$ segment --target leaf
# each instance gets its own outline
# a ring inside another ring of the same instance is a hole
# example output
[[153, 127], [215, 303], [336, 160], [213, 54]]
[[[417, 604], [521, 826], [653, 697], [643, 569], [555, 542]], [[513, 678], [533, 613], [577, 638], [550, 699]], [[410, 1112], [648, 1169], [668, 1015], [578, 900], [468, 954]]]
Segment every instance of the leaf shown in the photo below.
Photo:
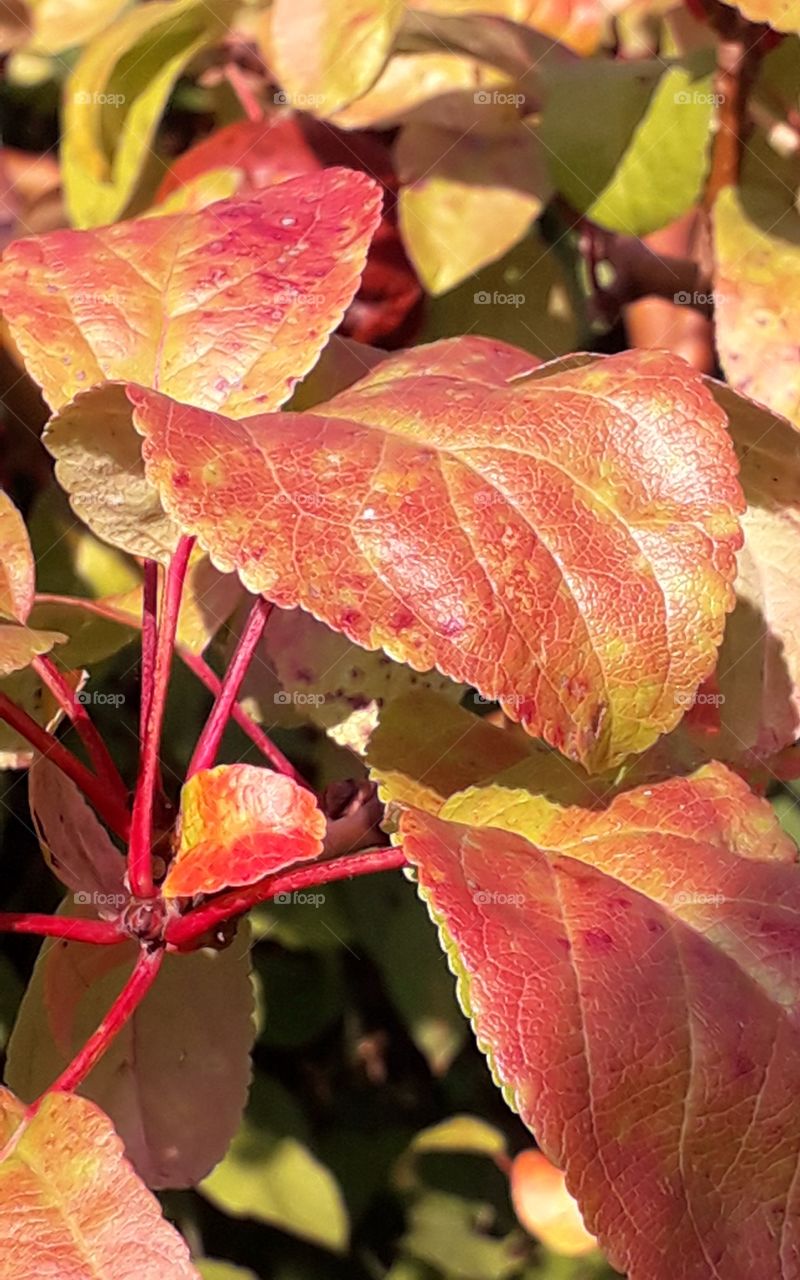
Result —
[[519, 1271], [519, 1237], [513, 1233], [503, 1238], [498, 1238], [484, 1230], [480, 1204], [474, 1204], [457, 1196], [439, 1191], [431, 1191], [417, 1200], [411, 1207], [408, 1217], [408, 1229], [400, 1244], [415, 1257], [435, 1267], [437, 1275], [444, 1274], [456, 1280], [505, 1280]]
[[30, 613], [34, 599], [36, 582], [36, 570], [28, 534], [22, 517], [6, 493], [0, 490], [0, 546], [2, 550], [2, 562], [0, 566], [0, 615], [25, 623]]
[[[603, 779], [588, 779], [581, 769], [529, 737], [504, 730], [464, 708], [454, 706], [433, 692], [419, 691], [398, 698], [383, 709], [378, 726], [370, 739], [367, 755], [371, 778], [379, 783], [380, 794], [385, 803], [402, 804], [438, 814], [446, 798], [466, 788], [499, 779], [516, 787], [525, 786], [563, 802], [590, 804], [608, 790]], [[425, 725], [425, 735], [420, 735], [420, 725]]]
[[234, 1217], [246, 1217], [270, 1224], [333, 1251], [340, 1252], [346, 1248], [349, 1230], [346, 1210], [339, 1187], [330, 1171], [318, 1161], [307, 1145], [303, 1121], [290, 1096], [278, 1084], [263, 1076], [256, 1076], [246, 1117], [225, 1159], [201, 1185], [200, 1190], [212, 1203]]
[[800, 1123], [791, 1104], [800, 1083], [800, 1049], [797, 1042], [797, 929], [800, 883], [794, 844], [781, 833], [770, 808], [722, 766], [714, 763], [687, 777], [619, 794], [603, 812], [561, 808], [538, 797], [499, 788], [475, 789], [451, 798], [439, 818], [413, 811], [403, 815], [400, 839], [453, 955], [462, 997], [498, 1080], [548, 1157], [566, 1170], [568, 1189], [577, 1197], [588, 1228], [629, 1280], [667, 1280], [677, 1274], [747, 1280], [754, 1275], [790, 1276], [800, 1255], [795, 1176], [800, 1145]]
[[409, 0], [410, 7], [432, 13], [459, 16], [477, 14], [501, 17], [518, 24], [524, 24], [583, 55], [593, 53], [598, 45], [609, 7], [598, 0]]
[[511, 1194], [517, 1216], [524, 1228], [555, 1252], [563, 1256], [579, 1257], [596, 1250], [596, 1241], [586, 1230], [575, 1200], [567, 1191], [564, 1176], [541, 1152], [528, 1148], [518, 1153], [511, 1164], [510, 1177]]
[[632, 352], [550, 375], [547, 366], [525, 378], [533, 360], [513, 348], [475, 339], [420, 348], [385, 360], [361, 382], [309, 415], [274, 414], [239, 423], [130, 387], [148, 478], [172, 516], [205, 547], [222, 572], [236, 567], [245, 586], [284, 607], [299, 605], [364, 647], [473, 685], [532, 732], [597, 772], [645, 748], [681, 719], [681, 703], [710, 671], [729, 607], [741, 500], [721, 413], [686, 363], [658, 352]]
[[798, 309], [800, 294], [800, 217], [794, 203], [800, 175], [795, 161], [783, 161], [773, 154], [762, 137], [756, 136], [749, 145], [740, 187], [727, 187], [719, 194], [713, 209], [715, 256], [714, 293], [717, 349], [727, 380], [737, 390], [800, 425], [800, 377]]
[[[250, 1079], [250, 1051], [255, 1033], [253, 992], [249, 960], [249, 931], [240, 929], [230, 947], [221, 951], [204, 949], [185, 955], [167, 955], [154, 986], [79, 1090], [107, 1112], [125, 1144], [127, 1155], [145, 1182], [155, 1188], [195, 1185], [223, 1156], [242, 1114]], [[95, 1029], [130, 973], [137, 950], [132, 942], [110, 948], [47, 939], [42, 947], [9, 1044], [6, 1074], [8, 1083], [23, 1100], [33, 1100], [54, 1080]]]
[[[135, 620], [137, 625], [128, 622], [125, 612], [116, 606], [116, 597], [109, 600], [89, 600], [76, 597], [38, 596], [29, 620], [38, 626], [59, 630], [64, 636], [64, 643], [58, 647], [58, 664], [69, 671], [94, 665], [113, 655], [134, 639], [141, 624], [141, 615]], [[123, 596], [120, 600], [125, 601], [129, 597]]]
[[427, 1154], [433, 1152], [456, 1152], [480, 1155], [496, 1158], [505, 1155], [507, 1148], [506, 1139], [500, 1130], [489, 1124], [482, 1118], [461, 1113], [420, 1131], [410, 1144], [410, 1150], [414, 1155]]
[[152, 160], [156, 130], [176, 82], [199, 52], [223, 36], [235, 11], [235, 0], [159, 0], [130, 10], [90, 42], [66, 83], [64, 96], [62, 158], [64, 187], [71, 221], [80, 227], [114, 222], [132, 211], [146, 165]]
[[287, 777], [257, 766], [236, 763], [203, 770], [191, 777], [182, 788], [179, 845], [161, 892], [168, 898], [215, 892], [226, 887], [248, 885], [291, 864], [320, 856], [326, 821], [312, 793]]
[[322, 116], [329, 116], [367, 91], [379, 74], [388, 57], [394, 36], [403, 14], [403, 0], [290, 0], [273, 0], [268, 16], [270, 65], [282, 87], [281, 100], [301, 110], [311, 110]]
[[62, 1093], [47, 1096], [33, 1118], [26, 1118], [24, 1106], [7, 1090], [0, 1090], [0, 1141], [5, 1152], [0, 1171], [0, 1274], [4, 1280], [30, 1280], [30, 1276], [52, 1274], [62, 1280], [125, 1280], [134, 1275], [140, 1280], [197, 1280], [185, 1242], [163, 1218], [157, 1201], [138, 1180], [122, 1154], [122, 1145], [105, 1116], [85, 1099]]
[[638, 237], [670, 224], [697, 202], [707, 168], [714, 97], [712, 79], [713, 58], [710, 50], [704, 50], [683, 61], [666, 64], [660, 59], [632, 62], [600, 60], [552, 66], [545, 72], [548, 84], [540, 135], [549, 159], [553, 181], [572, 206], [602, 227]]
[[724, 1], [732, 7], [737, 9], [751, 22], [768, 24], [776, 30], [783, 32], [796, 32], [800, 30], [800, 4], [795, 0], [737, 0], [736, 5], [730, 0]]
[[203, 1280], [258, 1280], [254, 1272], [237, 1266], [230, 1262], [206, 1258], [197, 1259], [197, 1267]]
[[[131, 380], [163, 390], [179, 400], [221, 410], [236, 418], [279, 405], [314, 363], [330, 331], [336, 327], [357, 286], [379, 210], [380, 194], [375, 182], [356, 172], [332, 169], [286, 182], [265, 192], [218, 202], [213, 208], [159, 219], [146, 218], [84, 232], [60, 231], [16, 242], [4, 254], [0, 282], [4, 315], [30, 372], [55, 410], [99, 382]], [[134, 12], [140, 15], [160, 6], [153, 3]]]
[[800, 436], [787, 420], [744, 398], [723, 384], [708, 382], [714, 396], [729, 416], [730, 428], [740, 464], [740, 478], [748, 506], [743, 518], [744, 545], [739, 554], [736, 582], [737, 606], [729, 619], [719, 657], [714, 689], [704, 694], [718, 713], [718, 733], [712, 745], [716, 757], [751, 764], [765, 760], [800, 737], [800, 630], [795, 591], [796, 563], [800, 547]]
[[129, 897], [124, 886], [125, 862], [106, 830], [73, 781], [45, 757], [37, 754], [29, 771], [28, 792], [32, 821], [47, 865], [67, 888], [76, 891], [75, 900], [79, 903], [92, 904], [99, 915], [117, 915]]
[[409, 124], [401, 133], [395, 148], [395, 159], [402, 188], [399, 201], [399, 220], [405, 246], [427, 290], [435, 295], [448, 290], [505, 253], [521, 239], [538, 216], [550, 192], [544, 162], [534, 131], [521, 119], [489, 138], [474, 130], [466, 133], [424, 124]]
[[338, 323], [358, 284], [380, 202], [380, 191], [367, 176], [333, 168], [289, 182], [261, 194], [218, 202], [213, 208], [168, 218], [138, 220], [91, 232], [58, 232], [18, 242], [7, 251], [0, 272], [0, 288], [5, 316], [30, 371], [53, 408], [64, 411], [49, 424], [46, 440], [57, 459], [57, 475], [75, 510], [99, 536], [133, 553], [165, 559], [173, 548], [178, 534], [143, 475], [138, 439], [130, 426], [130, 408], [120, 387], [108, 386], [66, 402], [94, 384], [126, 378], [161, 388], [185, 401], [220, 408], [236, 417], [281, 403], [316, 359], [330, 330]]
[[34, 657], [49, 653], [54, 646], [66, 640], [66, 636], [58, 632], [40, 631], [27, 626], [0, 622], [0, 678], [8, 676], [26, 667], [33, 661]]
[[508, 79], [503, 72], [477, 59], [464, 57], [456, 53], [431, 51], [419, 53], [395, 53], [371, 90], [335, 114], [334, 121], [342, 129], [392, 128], [403, 122], [415, 111], [424, 108], [425, 121], [456, 129], [463, 120], [465, 104], [474, 105], [476, 93], [495, 89], [507, 91]]
[[[191, 556], [183, 588], [176, 632], [178, 645], [196, 654], [202, 654], [234, 612], [245, 596], [237, 577], [232, 574], [220, 574], [202, 553], [195, 551]], [[141, 627], [142, 609], [142, 587], [135, 589], [106, 602], [113, 610], [129, 615], [137, 627]]]
[[128, 0], [27, 0], [33, 22], [32, 36], [27, 51], [44, 54], [57, 54], [86, 44], [100, 34], [118, 15], [126, 6]]

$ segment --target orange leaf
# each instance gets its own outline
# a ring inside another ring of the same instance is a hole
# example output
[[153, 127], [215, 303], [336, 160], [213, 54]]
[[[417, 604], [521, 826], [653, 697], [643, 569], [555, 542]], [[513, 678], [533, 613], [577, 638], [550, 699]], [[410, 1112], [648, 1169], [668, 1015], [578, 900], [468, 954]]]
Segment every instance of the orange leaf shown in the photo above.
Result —
[[380, 189], [367, 175], [339, 168], [297, 178], [261, 193], [220, 201], [202, 210], [158, 218], [145, 218], [87, 231], [61, 231], [16, 242], [6, 251], [0, 271], [0, 297], [5, 318], [28, 368], [54, 410], [63, 406], [76, 394], [104, 381], [129, 379], [161, 389], [186, 402], [223, 410], [233, 418], [274, 407], [286, 400], [297, 380], [312, 367], [327, 337], [338, 324], [357, 287], [380, 211]]
[[524, 1227], [553, 1251], [566, 1256], [580, 1256], [590, 1252], [597, 1246], [594, 1237], [586, 1230], [576, 1202], [567, 1190], [564, 1175], [540, 1151], [529, 1149], [520, 1152], [513, 1160], [510, 1172], [511, 1195], [517, 1217]]
[[493, 787], [468, 791], [447, 801], [439, 817], [413, 810], [403, 815], [399, 837], [454, 959], [462, 996], [498, 1080], [550, 1159], [566, 1170], [568, 1188], [578, 1199], [587, 1226], [629, 1280], [673, 1280], [676, 1276], [726, 1280], [797, 1276], [800, 1265], [800, 1113], [794, 1103], [800, 1088], [800, 875], [794, 845], [780, 830], [770, 807], [721, 765], [713, 763], [694, 774], [620, 794], [602, 812], [561, 807], [526, 792]]
[[182, 790], [180, 840], [178, 850], [162, 888], [165, 897], [189, 896], [252, 883], [295, 862], [316, 857], [321, 853], [326, 821], [312, 794], [289, 778], [256, 766], [237, 764], [200, 771], [189, 780]]
[[74, 1095], [59, 1093], [47, 1096], [32, 1119], [26, 1116], [26, 1108], [6, 1089], [0, 1091], [0, 1280], [29, 1280], [33, 1277], [49, 1275], [62, 1280], [180, 1280], [199, 1280], [184, 1240], [162, 1217], [156, 1198], [141, 1183], [122, 1154], [122, 1144], [107, 1118], [92, 1104]]
[[445, 342], [386, 359], [359, 383], [309, 414], [274, 414], [239, 422], [176, 404], [155, 393], [129, 386], [148, 477], [173, 520], [199, 540], [223, 572], [236, 567], [245, 585], [285, 607], [299, 605], [367, 649], [380, 648], [419, 671], [434, 667], [496, 699], [533, 733], [598, 771], [644, 749], [678, 722], [691, 695], [713, 666], [731, 594], [742, 500], [723, 416], [697, 374], [673, 356], [637, 351], [552, 372], [524, 353], [488, 339]]

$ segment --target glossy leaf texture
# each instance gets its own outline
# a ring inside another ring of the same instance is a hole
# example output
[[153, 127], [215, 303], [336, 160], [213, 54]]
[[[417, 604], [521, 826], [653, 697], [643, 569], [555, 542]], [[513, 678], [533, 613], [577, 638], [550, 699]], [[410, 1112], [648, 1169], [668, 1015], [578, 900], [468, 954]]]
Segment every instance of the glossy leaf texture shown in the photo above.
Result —
[[792, 1101], [800, 1084], [797, 916], [800, 882], [794, 845], [779, 829], [770, 807], [718, 763], [692, 775], [620, 794], [602, 811], [563, 808], [525, 792], [497, 788], [473, 789], [451, 798], [438, 818], [414, 810], [403, 814], [399, 836], [450, 951], [462, 998], [497, 1079], [549, 1158], [566, 1170], [568, 1186], [611, 1261], [633, 1280], [667, 1280], [675, 1275], [750, 1280], [755, 1275], [794, 1277], [800, 1260], [800, 1192], [795, 1175], [800, 1154], [800, 1127]]
[[66, 887], [74, 891], [76, 902], [93, 906], [96, 913], [102, 916], [118, 915], [128, 898], [124, 883], [125, 862], [106, 830], [73, 781], [45, 757], [37, 755], [29, 771], [28, 782], [31, 817], [46, 863]]
[[138, 5], [126, 12], [88, 44], [67, 81], [64, 96], [62, 159], [65, 194], [72, 222], [79, 226], [93, 226], [113, 221], [135, 211], [140, 188], [154, 185], [164, 166], [156, 159], [154, 147], [159, 122], [176, 82], [199, 53], [223, 37], [235, 13], [235, 0], [157, 0], [147, 5]]
[[28, 369], [54, 410], [100, 382], [129, 380], [161, 389], [181, 401], [223, 410], [234, 418], [275, 407], [287, 399], [296, 381], [313, 365], [329, 333], [338, 324], [357, 287], [380, 206], [380, 190], [366, 175], [337, 168], [284, 183], [266, 192], [221, 201], [201, 211], [157, 219], [140, 219], [85, 232], [61, 231], [17, 242], [6, 251], [0, 272], [0, 294], [4, 315]]
[[152, 392], [129, 387], [149, 480], [176, 523], [199, 539], [223, 572], [235, 567], [249, 590], [262, 592], [283, 607], [299, 605], [365, 648], [380, 648], [417, 670], [437, 669], [500, 703], [532, 733], [598, 772], [645, 748], [680, 720], [683, 701], [712, 670], [731, 593], [741, 496], [723, 416], [699, 378], [673, 357], [639, 351], [551, 372], [517, 349], [476, 339], [421, 348], [385, 360], [362, 381], [310, 414], [263, 416], [243, 423], [176, 404]]
[[0, 1277], [4, 1280], [30, 1280], [34, 1276], [56, 1275], [61, 1280], [199, 1280], [182, 1237], [161, 1216], [159, 1204], [137, 1178], [122, 1153], [122, 1145], [106, 1116], [88, 1101], [63, 1092], [45, 1098], [34, 1117], [26, 1117], [25, 1108], [7, 1089], [0, 1090], [0, 1142], [4, 1154], [0, 1167]]
[[200, 771], [185, 783], [181, 797], [179, 844], [161, 891], [168, 898], [215, 892], [221, 889], [250, 884], [291, 864], [320, 856], [326, 821], [312, 793], [287, 777], [253, 765], [233, 764]]
[[[242, 1116], [251, 1074], [250, 1053], [255, 1033], [253, 992], [249, 959], [249, 929], [241, 928], [230, 946], [221, 951], [203, 949], [187, 955], [167, 956], [152, 989], [79, 1090], [104, 1110], [111, 1118], [139, 1175], [153, 1188], [183, 1187], [197, 1183], [223, 1156]], [[52, 939], [43, 944], [8, 1046], [6, 1079], [17, 1095], [30, 1102], [51, 1084], [87, 1040], [119, 992], [135, 961], [136, 947], [131, 942], [112, 947], [95, 947]], [[77, 913], [71, 902], [67, 914]]]
[[326, 0], [273, 0], [266, 20], [269, 24], [267, 39], [271, 63], [288, 104], [326, 116], [330, 115], [371, 87], [387, 59], [403, 13], [404, 0], [339, 0], [338, 4]]

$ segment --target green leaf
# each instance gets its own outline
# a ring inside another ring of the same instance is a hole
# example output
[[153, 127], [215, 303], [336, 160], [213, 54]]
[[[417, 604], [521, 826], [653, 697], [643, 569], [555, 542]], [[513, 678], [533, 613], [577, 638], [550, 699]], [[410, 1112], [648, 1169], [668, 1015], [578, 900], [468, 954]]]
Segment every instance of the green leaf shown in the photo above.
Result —
[[223, 34], [236, 8], [235, 0], [156, 0], [125, 14], [90, 43], [65, 86], [62, 153], [64, 184], [69, 214], [74, 226], [93, 226], [113, 222], [132, 210], [144, 172], [155, 158], [152, 150], [157, 126], [176, 82], [196, 55]]
[[254, 1218], [336, 1252], [345, 1251], [349, 1233], [347, 1214], [339, 1187], [329, 1170], [319, 1162], [307, 1145], [305, 1127], [293, 1099], [277, 1083], [264, 1076], [256, 1076], [245, 1118], [226, 1157], [200, 1186], [201, 1192], [217, 1206], [235, 1217]]
[[712, 80], [713, 54], [705, 49], [681, 62], [667, 64], [659, 59], [630, 62], [595, 60], [550, 68], [544, 73], [549, 84], [540, 135], [548, 155], [554, 183], [572, 206], [606, 229], [639, 236], [668, 225], [693, 205], [699, 196], [707, 167], [714, 96]]

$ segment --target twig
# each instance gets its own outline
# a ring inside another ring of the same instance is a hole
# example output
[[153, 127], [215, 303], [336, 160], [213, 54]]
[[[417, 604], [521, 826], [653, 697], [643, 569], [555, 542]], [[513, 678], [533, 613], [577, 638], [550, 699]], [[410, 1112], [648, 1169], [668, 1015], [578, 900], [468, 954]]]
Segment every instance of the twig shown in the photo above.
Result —
[[141, 660], [140, 731], [140, 741], [144, 739], [150, 712], [155, 674], [155, 658], [157, 638], [158, 564], [155, 560], [146, 560], [144, 566], [142, 610]]
[[407, 864], [403, 849], [391, 847], [365, 851], [328, 861], [307, 864], [265, 878], [252, 885], [224, 892], [214, 899], [183, 916], [173, 918], [166, 926], [165, 936], [168, 946], [176, 950], [191, 950], [209, 932], [260, 903], [283, 893], [291, 893], [362, 875], [397, 869]]
[[99, 920], [32, 913], [15, 913], [0, 913], [0, 931], [62, 938], [67, 940], [102, 945], [113, 945], [126, 939], [128, 935], [114, 923]]
[[84, 704], [51, 658], [47, 656], [38, 656], [33, 661], [32, 666], [74, 726], [82, 741], [96, 773], [108, 786], [120, 806], [127, 809], [128, 800], [126, 787], [103, 739], [93, 722]]
[[169, 566], [164, 587], [158, 632], [152, 693], [148, 701], [146, 722], [141, 744], [139, 769], [132, 816], [128, 857], [128, 877], [132, 894], [145, 899], [153, 895], [152, 850], [154, 798], [159, 775], [159, 750], [182, 590], [194, 539], [184, 536], [179, 541]]
[[[231, 717], [277, 771], [291, 777], [300, 785], [308, 787], [308, 783], [262, 729], [245, 710], [241, 703], [235, 702], [231, 710]], [[177, 651], [181, 659], [215, 697], [219, 695], [222, 683], [213, 670], [203, 658], [180, 646]]]
[[130, 817], [127, 810], [109, 791], [107, 784], [95, 775], [56, 738], [36, 722], [31, 716], [0, 691], [0, 719], [7, 723], [68, 776], [77, 785], [111, 829], [123, 839], [127, 839], [130, 826]]
[[186, 777], [190, 778], [199, 771], [213, 766], [225, 728], [230, 717], [241, 685], [272, 609], [272, 605], [262, 597], [258, 597], [252, 608], [245, 626], [240, 636], [211, 711], [202, 731], [189, 764]]

